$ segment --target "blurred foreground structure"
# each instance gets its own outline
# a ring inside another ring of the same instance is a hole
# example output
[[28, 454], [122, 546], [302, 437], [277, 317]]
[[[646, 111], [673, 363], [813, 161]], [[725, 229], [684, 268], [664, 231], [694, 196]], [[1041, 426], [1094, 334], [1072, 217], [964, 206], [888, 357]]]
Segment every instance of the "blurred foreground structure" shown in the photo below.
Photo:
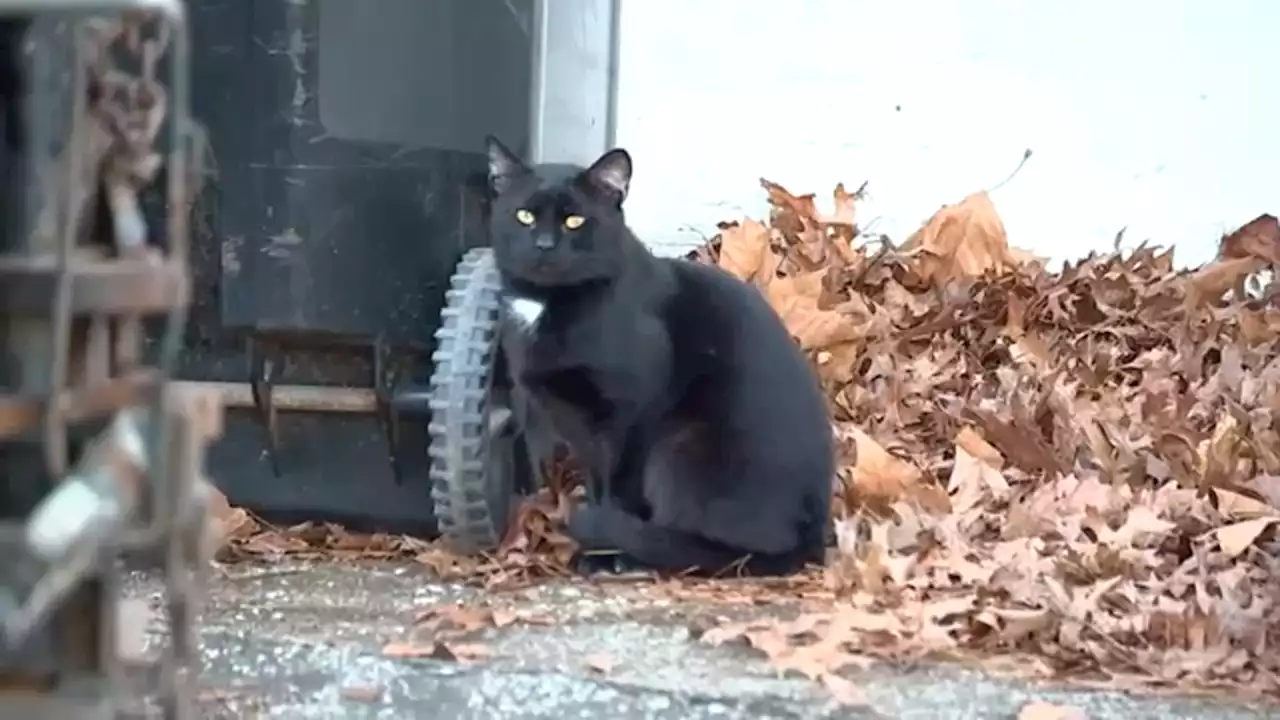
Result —
[[[189, 187], [185, 6], [176, 0], [0, 1], [0, 98], [4, 99], [0, 249], [0, 539], [5, 559], [0, 569], [0, 717], [115, 718], [126, 711], [126, 661], [147, 663], [152, 711], [171, 718], [186, 716], [190, 700], [194, 617], [206, 542], [206, 490], [201, 471], [205, 444], [219, 432], [219, 411], [210, 398], [178, 393], [166, 383], [184, 323], [188, 294], [186, 210]], [[172, 638], [153, 660], [121, 644], [120, 566], [124, 553], [161, 566]], [[158, 222], [144, 215], [142, 197], [152, 192], [163, 202]]]

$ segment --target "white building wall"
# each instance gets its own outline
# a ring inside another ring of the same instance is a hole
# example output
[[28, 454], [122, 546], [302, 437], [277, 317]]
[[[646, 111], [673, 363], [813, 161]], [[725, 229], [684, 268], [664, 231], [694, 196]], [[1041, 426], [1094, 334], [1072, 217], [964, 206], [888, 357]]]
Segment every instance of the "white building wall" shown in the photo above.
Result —
[[861, 207], [864, 228], [902, 240], [938, 207], [1006, 178], [1029, 147], [1034, 154], [1014, 180], [992, 193], [1014, 244], [1062, 260], [1109, 247], [1122, 226], [1129, 245], [1145, 239], [1177, 244], [1180, 261], [1197, 263], [1212, 257], [1219, 235], [1263, 212], [1280, 212], [1280, 4], [1261, 0], [1079, 0], [1064, 4], [1031, 0], [622, 0], [616, 141], [633, 152], [637, 167], [628, 211], [633, 225], [650, 243], [673, 252], [712, 234], [717, 220], [764, 213], [761, 175], [799, 192], [827, 193], [838, 180], [854, 188], [867, 179], [872, 198]]

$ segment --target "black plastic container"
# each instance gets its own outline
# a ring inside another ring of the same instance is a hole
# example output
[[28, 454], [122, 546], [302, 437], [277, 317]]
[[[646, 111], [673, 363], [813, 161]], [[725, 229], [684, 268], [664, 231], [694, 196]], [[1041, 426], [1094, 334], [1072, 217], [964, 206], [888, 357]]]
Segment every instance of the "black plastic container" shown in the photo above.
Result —
[[[385, 400], [397, 388], [423, 382], [448, 278], [465, 249], [484, 245], [484, 135], [494, 132], [518, 147], [527, 145], [531, 104], [533, 0], [311, 0], [193, 0], [193, 115], [207, 129], [214, 171], [192, 214], [195, 297], [180, 379], [235, 384], [224, 437], [210, 450], [209, 472], [231, 501], [279, 522], [329, 518], [358, 528], [430, 533], [434, 527], [427, 473], [425, 416], [393, 418]], [[280, 390], [281, 385], [347, 389], [347, 400], [319, 402], [345, 411], [279, 410], [272, 433], [268, 414], [247, 400], [246, 383], [262, 379], [265, 364], [275, 364], [273, 400], [279, 405], [309, 405], [306, 392]]]

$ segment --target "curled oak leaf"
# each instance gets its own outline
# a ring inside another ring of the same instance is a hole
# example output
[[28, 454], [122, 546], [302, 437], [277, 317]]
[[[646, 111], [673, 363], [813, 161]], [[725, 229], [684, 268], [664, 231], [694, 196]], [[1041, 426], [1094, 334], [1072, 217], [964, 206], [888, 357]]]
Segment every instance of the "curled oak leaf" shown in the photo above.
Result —
[[865, 185], [852, 193], [847, 191], [842, 181], [833, 189], [833, 212], [823, 218], [824, 224], [843, 227], [852, 232], [856, 225], [856, 203], [862, 196], [865, 189]]
[[1265, 267], [1265, 262], [1255, 257], [1248, 256], [1221, 260], [1197, 269], [1188, 278], [1186, 288], [1186, 302], [1195, 307], [1218, 305], [1227, 291], [1235, 289], [1237, 297], [1243, 294], [1238, 291], [1243, 287], [1243, 282], [1246, 277]]
[[887, 514], [894, 503], [902, 501], [918, 505], [927, 510], [941, 513], [950, 511], [951, 505], [945, 493], [926, 478], [919, 468], [889, 453], [883, 446], [857, 427], [845, 426], [840, 429], [841, 434], [851, 439], [856, 447], [855, 454], [857, 459], [850, 478], [852, 495], [865, 507], [880, 514]]
[[765, 287], [765, 294], [771, 305], [781, 318], [790, 333], [804, 350], [820, 350], [833, 347], [860, 338], [865, 334], [857, 317], [820, 306], [827, 270], [820, 270], [802, 275], [773, 279]]
[[766, 190], [771, 208], [770, 224], [790, 239], [799, 239], [807, 229], [817, 227], [820, 223], [814, 194], [796, 196], [780, 184], [761, 178], [759, 183]]
[[1267, 516], [1243, 521], [1217, 528], [1215, 534], [1222, 552], [1229, 558], [1234, 558], [1239, 556], [1258, 540], [1260, 536], [1280, 522], [1280, 516]]
[[754, 279], [765, 265], [766, 256], [770, 253], [770, 230], [760, 222], [748, 219], [739, 224], [724, 228], [720, 233], [720, 251], [717, 265], [741, 280], [748, 281]]
[[1001, 272], [1020, 265], [1020, 259], [1011, 254], [1004, 225], [989, 196], [984, 190], [965, 197], [960, 203], [942, 208], [919, 230], [908, 239], [901, 249], [905, 252], [918, 258], [920, 276], [926, 282], [946, 282], [965, 277], [981, 276], [989, 272]]
[[1264, 260], [1273, 265], [1280, 265], [1280, 222], [1275, 215], [1261, 214], [1231, 233], [1224, 235], [1219, 245], [1219, 258], [1224, 259], [1247, 258], [1256, 258]]

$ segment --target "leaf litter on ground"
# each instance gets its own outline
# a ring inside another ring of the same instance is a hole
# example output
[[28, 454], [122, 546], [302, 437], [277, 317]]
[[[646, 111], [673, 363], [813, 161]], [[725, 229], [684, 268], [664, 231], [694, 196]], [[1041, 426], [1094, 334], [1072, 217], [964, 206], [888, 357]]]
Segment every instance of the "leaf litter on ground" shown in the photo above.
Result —
[[[830, 399], [843, 460], [836, 488], [837, 551], [825, 571], [827, 587], [844, 602], [804, 634], [768, 622], [722, 629], [780, 660], [819, 645], [832, 673], [858, 655], [895, 660], [1013, 654], [1035, 656], [1040, 673], [1155, 686], [1237, 687], [1272, 696], [1280, 695], [1280, 613], [1278, 477], [1280, 469], [1280, 286], [1262, 279], [1280, 260], [1280, 225], [1264, 214], [1222, 239], [1218, 259], [1195, 270], [1177, 271], [1171, 252], [1149, 247], [1089, 256], [1054, 273], [1043, 259], [1011, 246], [992, 201], [981, 191], [939, 211], [902, 245], [859, 242], [850, 210], [835, 221], [816, 212], [813, 196], [795, 196], [765, 180], [772, 207], [770, 222], [729, 223], [697, 256], [759, 286], [816, 364]], [[832, 202], [840, 208], [848, 195], [837, 187]], [[772, 643], [756, 644], [767, 625]]]
[[[837, 673], [874, 662], [956, 657], [1005, 667], [1012, 656], [1025, 673], [1129, 686], [1231, 689], [1274, 698], [1280, 696], [1280, 540], [1280, 284], [1267, 276], [1280, 262], [1280, 222], [1263, 214], [1221, 240], [1217, 259], [1198, 268], [1178, 270], [1171, 251], [1152, 246], [1089, 255], [1054, 272], [1046, 260], [1011, 245], [991, 198], [981, 191], [941, 209], [902, 244], [861, 237], [856, 222], [857, 193], [837, 185], [828, 214], [815, 199], [762, 179], [771, 206], [769, 219], [729, 222], [689, 259], [716, 265], [760, 289], [811, 358], [829, 396], [841, 463], [834, 485], [835, 548], [826, 567], [801, 577], [752, 585], [667, 579], [654, 586], [678, 593], [755, 601], [763, 594], [829, 598], [828, 609], [795, 619], [729, 623], [700, 633], [700, 642], [744, 642], [780, 668], [813, 678], [850, 703], [861, 694]], [[433, 543], [395, 536], [359, 536], [322, 522], [275, 529], [237, 508], [221, 508], [222, 560], [266, 556], [412, 558], [444, 577], [503, 589], [566, 574], [574, 546], [560, 530], [578, 483], [563, 458], [548, 470], [548, 486], [520, 503], [496, 554], [462, 558]]]

